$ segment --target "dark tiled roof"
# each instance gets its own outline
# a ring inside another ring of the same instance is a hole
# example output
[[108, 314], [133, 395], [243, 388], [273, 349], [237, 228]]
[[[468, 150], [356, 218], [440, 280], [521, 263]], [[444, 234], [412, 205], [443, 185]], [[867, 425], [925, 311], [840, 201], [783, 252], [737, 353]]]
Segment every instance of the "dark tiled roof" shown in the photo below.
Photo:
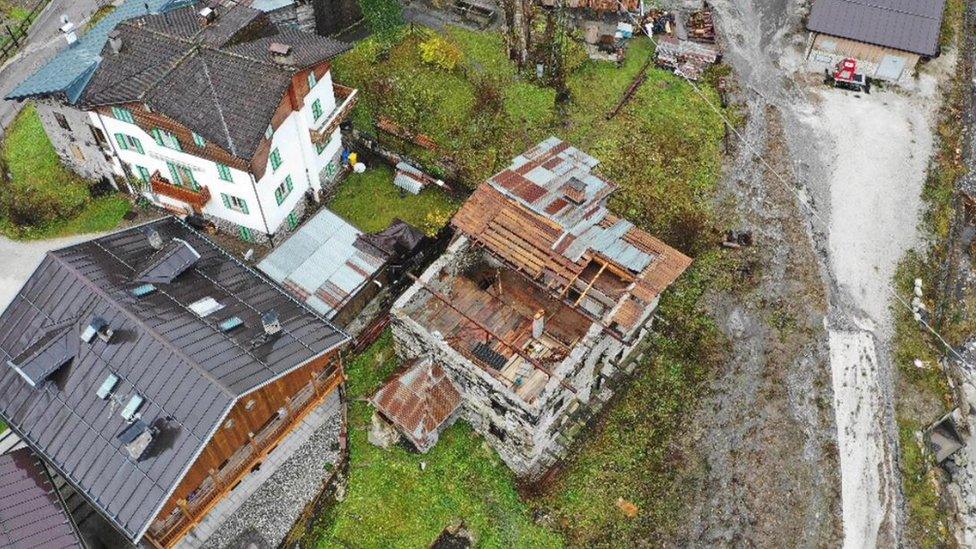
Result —
[[[155, 292], [136, 298], [134, 277], [151, 262], [155, 251], [138, 227], [49, 253], [0, 318], [0, 408], [0, 416], [21, 436], [133, 540], [139, 537], [196, 457], [236, 399], [347, 341], [346, 336], [175, 218], [151, 223], [166, 242], [175, 237], [186, 240], [202, 257], [170, 284], [158, 284]], [[68, 321], [74, 334], [80, 334], [94, 317], [103, 317], [114, 332], [108, 343], [99, 338], [81, 344], [75, 358], [34, 389], [5, 362], [23, 352], [47, 327]], [[117, 437], [127, 424], [117, 411], [136, 393], [146, 399], [139, 412], [143, 420], [160, 432], [140, 461], [133, 461]], [[260, 317], [267, 310], [276, 310], [283, 328], [276, 336], [265, 337]], [[190, 310], [189, 305], [210, 296], [224, 307], [203, 318]], [[114, 391], [118, 404], [98, 398], [96, 392], [111, 373], [120, 379]], [[217, 324], [236, 315], [245, 324], [227, 334]]]
[[812, 7], [807, 26], [809, 30], [929, 56], [938, 54], [940, 31], [946, 0], [816, 0]]
[[[164, 14], [146, 16], [125, 22], [118, 28], [123, 44], [121, 52], [115, 55], [107, 44], [103, 51], [103, 61], [83, 94], [81, 104], [89, 107], [130, 102], [143, 102], [155, 112], [168, 116], [234, 155], [250, 160], [261, 142], [273, 115], [297, 71], [331, 58], [348, 49], [347, 44], [294, 29], [276, 27], [262, 12], [238, 5], [219, 9], [216, 21], [204, 27], [198, 13], [201, 3]], [[275, 62], [267, 50], [273, 41], [293, 46], [288, 66]]]
[[74, 547], [83, 547], [51, 480], [41, 461], [27, 447], [0, 456], [0, 547], [15, 549], [66, 549]]

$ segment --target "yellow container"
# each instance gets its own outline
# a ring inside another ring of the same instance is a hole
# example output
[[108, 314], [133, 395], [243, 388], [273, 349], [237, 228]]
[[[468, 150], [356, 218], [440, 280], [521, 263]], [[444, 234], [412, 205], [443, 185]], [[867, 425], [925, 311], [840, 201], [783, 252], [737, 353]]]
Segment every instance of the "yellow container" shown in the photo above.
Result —
[[348, 161], [350, 166], [355, 166], [357, 162], [358, 158], [358, 156], [356, 152], [351, 152], [348, 157]]

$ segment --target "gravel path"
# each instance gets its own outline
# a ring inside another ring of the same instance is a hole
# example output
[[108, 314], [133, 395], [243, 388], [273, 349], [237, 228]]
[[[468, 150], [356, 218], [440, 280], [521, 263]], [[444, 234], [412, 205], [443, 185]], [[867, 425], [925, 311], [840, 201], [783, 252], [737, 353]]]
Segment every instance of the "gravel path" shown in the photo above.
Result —
[[331, 466], [339, 461], [338, 442], [341, 425], [341, 414], [337, 405], [333, 415], [250, 497], [241, 505], [231, 518], [222, 524], [205, 543], [204, 547], [219, 549], [244, 547], [258, 538], [263, 539], [265, 547], [277, 547], [284, 539], [307, 504], [319, 494], [323, 483], [331, 471]]

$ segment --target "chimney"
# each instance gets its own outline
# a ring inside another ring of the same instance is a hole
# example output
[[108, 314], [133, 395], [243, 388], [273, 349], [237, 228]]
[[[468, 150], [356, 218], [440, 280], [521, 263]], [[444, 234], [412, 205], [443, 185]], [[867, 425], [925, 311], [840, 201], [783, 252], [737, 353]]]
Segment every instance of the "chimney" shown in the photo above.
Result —
[[151, 247], [157, 250], [161, 250], [163, 247], [163, 241], [159, 231], [152, 227], [148, 227], [143, 231]]
[[61, 19], [62, 24], [59, 30], [63, 34], [66, 41], [70, 47], [77, 43], [78, 39], [74, 24], [68, 19], [67, 15], [62, 14]]
[[580, 205], [584, 203], [586, 199], [586, 185], [580, 180], [573, 178], [564, 185], [561, 188], [564, 197], [569, 201], [577, 205]]
[[213, 7], [205, 7], [198, 12], [201, 19], [202, 26], [207, 26], [215, 21], [217, 17], [217, 14]]
[[121, 52], [123, 43], [120, 30], [117, 29], [108, 34], [109, 43], [112, 53], [117, 55]]
[[540, 339], [543, 334], [545, 326], [545, 310], [539, 309], [534, 316], [532, 326], [532, 335], [534, 339]]
[[96, 336], [104, 342], [107, 343], [110, 341], [114, 331], [105, 319], [98, 316], [92, 318], [89, 324], [82, 333], [80, 337], [86, 343], [91, 344]]
[[275, 62], [280, 64], [287, 65], [291, 64], [292, 60], [291, 56], [292, 48], [290, 45], [277, 42], [272, 42], [269, 46], [268, 50]]
[[282, 328], [280, 322], [277, 312], [273, 310], [270, 310], [262, 314], [261, 319], [264, 330], [267, 335], [274, 335], [281, 331]]

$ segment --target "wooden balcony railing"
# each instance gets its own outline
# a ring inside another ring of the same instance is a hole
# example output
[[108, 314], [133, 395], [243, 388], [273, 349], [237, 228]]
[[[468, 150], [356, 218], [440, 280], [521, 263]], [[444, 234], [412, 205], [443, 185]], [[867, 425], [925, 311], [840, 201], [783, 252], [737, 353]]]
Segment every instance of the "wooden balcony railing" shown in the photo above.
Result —
[[250, 472], [253, 466], [263, 460], [271, 450], [345, 379], [341, 363], [336, 361], [296, 393], [281, 410], [280, 414], [271, 421], [246, 444], [233, 454], [219, 471], [212, 472], [186, 500], [181, 500], [167, 517], [157, 517], [150, 527], [145, 536], [152, 545], [165, 548], [173, 546], [181, 539]]
[[310, 130], [310, 134], [312, 142], [317, 145], [324, 145], [328, 143], [332, 134], [342, 121], [348, 118], [358, 99], [358, 90], [337, 84], [333, 84], [335, 97], [338, 104], [334, 110], [326, 117], [318, 128], [314, 128]]
[[205, 185], [198, 190], [187, 187], [176, 185], [170, 182], [170, 180], [162, 176], [160, 172], [156, 170], [150, 178], [150, 185], [153, 193], [168, 197], [187, 204], [191, 206], [198, 214], [210, 200], [211, 195], [209, 190]]

